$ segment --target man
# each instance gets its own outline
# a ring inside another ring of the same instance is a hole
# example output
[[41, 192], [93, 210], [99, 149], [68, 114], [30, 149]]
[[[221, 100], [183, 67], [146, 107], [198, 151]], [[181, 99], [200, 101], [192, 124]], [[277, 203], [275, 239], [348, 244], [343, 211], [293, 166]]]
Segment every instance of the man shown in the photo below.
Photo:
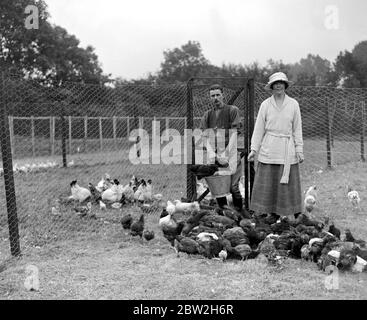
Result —
[[[232, 143], [230, 133], [231, 135], [230, 129], [237, 129], [239, 132], [240, 124], [240, 115], [238, 107], [233, 105], [228, 105], [224, 103], [223, 89], [221, 85], [216, 84], [209, 87], [209, 94], [213, 107], [213, 108], [205, 112], [201, 120], [200, 128], [204, 130], [203, 139], [210, 157], [210, 153], [215, 153], [216, 160], [220, 161], [220, 151], [215, 144], [211, 150], [211, 145], [206, 143], [209, 137], [209, 132], [204, 129], [214, 129], [215, 133], [217, 133], [217, 129], [224, 129], [225, 136], [221, 138], [225, 140], [225, 147], [227, 147], [229, 143]], [[235, 158], [236, 166], [235, 170], [231, 175], [231, 186], [230, 191], [232, 195], [233, 203], [234, 207], [240, 212], [243, 217], [247, 218], [251, 218], [251, 216], [243, 207], [243, 200], [239, 188], [239, 181], [243, 171], [242, 164], [237, 152], [237, 147], [235, 144]], [[227, 203], [226, 197], [217, 198], [217, 202], [220, 207], [224, 207]]]

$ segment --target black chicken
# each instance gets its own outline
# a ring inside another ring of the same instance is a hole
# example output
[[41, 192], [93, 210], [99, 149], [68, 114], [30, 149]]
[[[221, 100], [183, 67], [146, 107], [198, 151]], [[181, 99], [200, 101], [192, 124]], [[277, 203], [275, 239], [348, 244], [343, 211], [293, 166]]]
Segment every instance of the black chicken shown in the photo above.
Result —
[[215, 172], [217, 172], [219, 167], [218, 164], [210, 164], [208, 165], [191, 165], [190, 169], [192, 173], [193, 173], [197, 176], [198, 180], [208, 176], [212, 176]]
[[358, 239], [355, 239], [350, 230], [349, 229], [345, 229], [345, 237], [344, 241], [351, 242], [358, 244], [360, 247], [365, 248], [366, 246], [366, 241]]
[[144, 228], [144, 214], [141, 214], [141, 215], [138, 221], [132, 223], [130, 228], [131, 232], [130, 232], [132, 236], [140, 236], [141, 239], [143, 234]]
[[329, 228], [328, 232], [332, 233], [334, 236], [340, 240], [340, 237], [341, 233], [339, 229], [335, 227], [334, 223], [332, 223], [329, 227]]
[[188, 235], [191, 230], [198, 225], [201, 219], [209, 213], [209, 211], [201, 210], [200, 211], [194, 212], [191, 215], [187, 220], [182, 231], [183, 236], [184, 235]]
[[155, 235], [153, 229], [152, 231], [148, 230], [144, 230], [143, 233], [143, 238], [148, 241], [152, 240], [153, 238], [154, 240]]
[[121, 226], [122, 224], [123, 229], [130, 229], [131, 225], [133, 221], [133, 219], [131, 215], [132, 214], [128, 214], [123, 217], [122, 216], [121, 222]]
[[184, 221], [176, 222], [168, 212], [164, 209], [163, 209], [161, 214], [160, 216], [159, 225], [162, 231], [165, 238], [170, 242], [173, 247], [174, 245], [174, 241], [177, 236], [180, 235], [185, 224], [185, 222]]
[[101, 194], [95, 187], [92, 183], [89, 183], [88, 186], [92, 196], [92, 199], [96, 202], [94, 203], [99, 203], [100, 200], [102, 200], [101, 195]]
[[200, 249], [199, 245], [195, 240], [191, 238], [178, 235], [175, 240], [174, 245], [174, 247], [177, 253], [177, 256], [179, 256], [178, 252], [184, 252], [190, 254], [194, 254], [198, 253]]
[[337, 265], [338, 269], [343, 271], [350, 270], [356, 262], [357, 260], [357, 256], [355, 251], [346, 249], [347, 250], [342, 250], [340, 253], [339, 260]]

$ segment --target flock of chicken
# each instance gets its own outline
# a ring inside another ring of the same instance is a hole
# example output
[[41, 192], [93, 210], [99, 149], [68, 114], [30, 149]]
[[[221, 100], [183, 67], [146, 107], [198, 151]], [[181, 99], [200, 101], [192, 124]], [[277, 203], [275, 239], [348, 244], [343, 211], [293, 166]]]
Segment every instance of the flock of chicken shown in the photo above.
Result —
[[[75, 179], [70, 183], [71, 195], [63, 200], [67, 202], [74, 201], [76, 204], [73, 209], [78, 215], [96, 217], [92, 212], [92, 203], [98, 204], [101, 210], [105, 210], [107, 206], [111, 206], [111, 208], [118, 209], [127, 203], [138, 204], [143, 210], [147, 211], [154, 206], [160, 206], [163, 196], [160, 194], [153, 194], [152, 189], [152, 182], [150, 179], [146, 181], [143, 179], [138, 180], [134, 175], [128, 184], [124, 186], [120, 184], [119, 179], [111, 179], [110, 175], [106, 173], [95, 187], [92, 183], [88, 183], [88, 188], [80, 186]], [[59, 213], [57, 206], [52, 207], [52, 213], [57, 216]], [[81, 204], [86, 203], [85, 206]]]
[[[299, 258], [315, 262], [323, 271], [328, 265], [333, 265], [342, 270], [367, 271], [367, 254], [366, 241], [355, 239], [349, 230], [345, 229], [345, 238], [341, 241], [341, 232], [327, 217], [321, 220], [310, 218], [309, 215], [316, 203], [316, 186], [311, 186], [305, 196], [305, 212], [293, 218], [288, 216], [280, 217], [276, 215], [261, 215], [255, 216], [251, 219], [243, 219], [236, 211], [229, 207], [221, 209], [217, 208], [213, 210], [192, 210], [188, 219], [179, 220], [174, 217], [176, 211], [169, 205], [163, 210], [159, 223], [164, 236], [171, 244], [177, 253], [184, 252], [191, 254], [201, 254], [208, 258], [215, 258], [223, 260], [230, 258], [248, 259], [266, 257], [269, 262], [279, 267], [288, 257]], [[348, 195], [349, 199], [354, 205], [358, 205], [359, 197]]]
[[[244, 260], [253, 258], [260, 259], [265, 257], [270, 264], [280, 267], [287, 258], [298, 258], [315, 262], [323, 270], [332, 264], [341, 270], [367, 271], [367, 250], [365, 241], [354, 238], [350, 230], [346, 229], [344, 238], [341, 240], [341, 232], [328, 217], [321, 218], [315, 218], [312, 212], [317, 203], [317, 186], [311, 186], [305, 194], [304, 207], [305, 211], [297, 216], [255, 215], [250, 219], [245, 219], [230, 205], [221, 208], [196, 202], [183, 202], [179, 200], [163, 202], [161, 194], [152, 194], [152, 180], [137, 179], [134, 175], [126, 186], [122, 186], [117, 179], [111, 179], [107, 173], [96, 186], [89, 184], [89, 188], [80, 187], [75, 180], [71, 182], [71, 195], [69, 199], [82, 202], [88, 201], [86, 206], [74, 207], [75, 211], [82, 216], [91, 213], [91, 205], [93, 201], [99, 205], [101, 209], [106, 209], [106, 203], [115, 208], [119, 208], [126, 203], [137, 203], [142, 210], [139, 218], [135, 222], [131, 213], [123, 215], [121, 222], [123, 229], [129, 230], [132, 237], [137, 236], [148, 241], [154, 239], [154, 231], [146, 228], [144, 206], [151, 206], [154, 202], [161, 211], [159, 222], [159, 227], [165, 237], [179, 256], [180, 251], [190, 254], [200, 254], [207, 258], [219, 259], [223, 261], [231, 258]], [[357, 191], [349, 188], [347, 193], [349, 200], [355, 208], [359, 208], [360, 199]]]

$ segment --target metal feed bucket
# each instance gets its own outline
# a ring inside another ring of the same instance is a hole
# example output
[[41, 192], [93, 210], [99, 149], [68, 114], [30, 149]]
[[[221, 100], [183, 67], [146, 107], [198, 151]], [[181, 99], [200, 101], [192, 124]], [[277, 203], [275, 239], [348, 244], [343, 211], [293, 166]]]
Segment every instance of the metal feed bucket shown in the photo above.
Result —
[[219, 175], [215, 176], [211, 176], [205, 177], [205, 179], [208, 185], [210, 191], [213, 197], [217, 198], [222, 197], [226, 197], [224, 196], [230, 195], [231, 177], [230, 175]]

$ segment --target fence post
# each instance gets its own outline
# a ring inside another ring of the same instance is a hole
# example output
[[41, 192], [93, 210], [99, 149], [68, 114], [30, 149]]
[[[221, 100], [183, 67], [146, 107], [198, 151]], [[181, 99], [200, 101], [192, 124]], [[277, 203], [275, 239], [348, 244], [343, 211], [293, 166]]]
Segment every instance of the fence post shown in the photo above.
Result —
[[327, 167], [330, 168], [331, 168], [331, 135], [330, 124], [329, 111], [329, 107], [328, 100], [326, 100], [325, 113], [325, 120], [326, 136], [326, 140], [327, 158]]
[[[254, 79], [249, 79], [248, 84], [248, 106], [249, 110], [248, 113], [248, 130], [249, 130], [248, 141], [249, 145], [251, 142], [251, 138], [254, 128], [254, 122], [255, 94], [255, 84]], [[255, 173], [254, 165], [254, 161], [250, 162], [249, 161], [249, 165], [250, 187], [250, 198], [251, 198], [254, 181]]]
[[72, 117], [70, 116], [68, 116], [68, 120], [69, 134], [69, 154], [73, 153], [72, 152]]
[[113, 116], [113, 133], [114, 147], [116, 151], [117, 148], [117, 143], [116, 128], [116, 116]]
[[66, 114], [65, 116], [66, 111], [65, 110], [65, 106], [63, 101], [59, 100], [61, 105], [61, 115], [62, 133], [62, 153], [63, 167], [66, 168], [67, 166], [67, 160], [66, 153], [67, 155], [66, 149], [67, 131]]
[[365, 126], [366, 117], [365, 112], [365, 102], [363, 101], [361, 101], [361, 136], [360, 141], [361, 139], [361, 161], [364, 162], [365, 162], [364, 148], [364, 144]]
[[86, 147], [87, 149], [87, 145], [88, 129], [88, 117], [87, 114], [84, 118], [84, 152], [87, 152]]
[[97, 118], [99, 119], [99, 131], [100, 145], [100, 149], [102, 152], [103, 148], [103, 142], [102, 127], [102, 121], [101, 117]]
[[31, 116], [31, 136], [32, 152], [32, 157], [35, 157], [35, 135], [34, 120], [34, 116]]
[[10, 138], [10, 142], [12, 155], [14, 155], [15, 152], [14, 147], [14, 123], [13, 118], [14, 120], [13, 116], [9, 116], [9, 126]]
[[18, 222], [16, 201], [14, 180], [13, 171], [12, 153], [11, 146], [8, 115], [6, 101], [4, 94], [5, 94], [4, 81], [5, 81], [4, 74], [0, 72], [0, 130], [1, 150], [4, 174], [4, 180], [6, 199], [8, 218], [8, 222], [10, 246], [10, 251], [13, 256], [19, 256], [21, 252], [20, 249], [19, 237]]
[[[189, 147], [186, 149], [187, 155], [184, 156], [188, 157], [191, 151], [191, 159], [187, 159], [188, 163], [186, 167], [186, 177], [187, 181], [186, 190], [186, 196], [189, 201], [196, 199], [197, 192], [196, 191], [196, 178], [190, 169], [191, 164], [195, 164], [195, 143], [193, 135], [192, 140], [187, 142]], [[187, 84], [187, 110], [185, 120], [185, 129], [193, 129], [193, 95], [192, 91], [193, 79], [192, 77]], [[191, 144], [191, 150], [188, 149]]]
[[51, 152], [51, 156], [54, 156], [55, 150], [55, 118], [56, 117], [52, 116], [50, 118], [50, 136]]

